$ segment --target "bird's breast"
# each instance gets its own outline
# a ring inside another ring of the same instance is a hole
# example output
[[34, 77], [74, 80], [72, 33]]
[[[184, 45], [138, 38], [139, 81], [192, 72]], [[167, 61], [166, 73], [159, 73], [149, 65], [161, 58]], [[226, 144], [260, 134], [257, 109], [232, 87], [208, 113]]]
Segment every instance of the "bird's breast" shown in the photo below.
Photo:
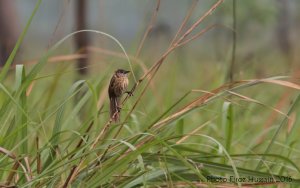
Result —
[[128, 83], [129, 82], [127, 77], [120, 77], [116, 78], [116, 79], [114, 83], [115, 84], [114, 88], [116, 96], [118, 96], [118, 97], [122, 95], [125, 90], [127, 89]]

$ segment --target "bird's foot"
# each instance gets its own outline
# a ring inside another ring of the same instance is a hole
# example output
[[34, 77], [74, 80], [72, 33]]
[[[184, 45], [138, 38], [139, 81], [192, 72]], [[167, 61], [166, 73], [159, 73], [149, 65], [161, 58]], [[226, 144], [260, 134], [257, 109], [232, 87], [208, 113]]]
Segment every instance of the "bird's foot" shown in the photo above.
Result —
[[126, 92], [129, 96], [133, 96], [133, 92], [131, 91], [126, 91], [125, 94]]

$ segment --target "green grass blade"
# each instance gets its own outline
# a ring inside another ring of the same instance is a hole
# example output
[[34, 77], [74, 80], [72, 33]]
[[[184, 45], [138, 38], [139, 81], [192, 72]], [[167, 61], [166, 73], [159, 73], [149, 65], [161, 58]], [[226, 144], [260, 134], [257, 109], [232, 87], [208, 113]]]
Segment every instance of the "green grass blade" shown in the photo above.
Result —
[[177, 135], [183, 135], [184, 131], [184, 119], [180, 119], [176, 124], [176, 131]]
[[[287, 122], [288, 118], [297, 106], [300, 101], [300, 94], [299, 94], [291, 105], [288, 111], [287, 116], [284, 117], [272, 138], [265, 151], [264, 154], [268, 154], [270, 151], [281, 130], [283, 127]], [[260, 169], [263, 163], [264, 157], [263, 157], [258, 164], [256, 168], [256, 170]]]
[[[21, 138], [20, 140], [27, 137], [28, 135], [27, 121], [27, 117], [17, 106], [16, 113], [16, 128], [21, 128], [21, 132], [20, 136]], [[25, 70], [24, 65], [17, 65], [16, 68], [16, 88], [21, 89], [22, 89], [21, 86], [23, 83], [25, 79]], [[24, 112], [27, 113], [27, 104], [26, 89], [22, 90], [18, 101], [19, 101], [19, 105]], [[21, 153], [23, 154], [27, 154], [28, 152], [28, 143], [27, 139], [22, 143], [21, 148]]]
[[59, 138], [60, 140], [59, 133], [61, 132], [63, 121], [63, 117], [65, 109], [66, 102], [70, 99], [70, 97], [74, 95], [74, 93], [78, 87], [80, 87], [85, 81], [86, 80], [81, 80], [76, 82], [75, 82], [70, 89], [64, 100], [64, 102], [62, 106], [59, 109], [57, 113], [54, 125], [51, 136], [51, 147], [52, 147], [47, 160], [46, 161], [44, 165], [44, 168], [47, 168], [51, 162], [51, 161], [55, 159], [56, 151], [55, 151], [59, 143]]
[[151, 123], [150, 126], [146, 126], [149, 128], [150, 128], [156, 123], [167, 114], [176, 106], [190, 94], [192, 92], [188, 92], [186, 93], [171, 106], [162, 114]]
[[222, 116], [222, 122], [223, 126], [222, 126], [225, 130], [225, 147], [228, 153], [230, 153], [231, 143], [232, 145], [233, 128], [233, 108], [231, 103], [229, 102], [225, 102], [223, 103]]

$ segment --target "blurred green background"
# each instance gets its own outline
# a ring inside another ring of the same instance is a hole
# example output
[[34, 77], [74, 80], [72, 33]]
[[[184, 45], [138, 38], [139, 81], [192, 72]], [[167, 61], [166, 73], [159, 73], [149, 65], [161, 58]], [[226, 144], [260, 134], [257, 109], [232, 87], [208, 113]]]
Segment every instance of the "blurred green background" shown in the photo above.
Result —
[[[12, 51], [19, 36], [24, 34], [24, 39], [15, 57], [6, 61], [10, 64], [7, 77], [5, 68], [1, 67], [0, 114], [0, 152], [6, 154], [0, 157], [0, 187], [4, 181], [8, 185], [35, 186], [41, 185], [89, 187], [123, 185], [128, 187], [152, 185], [171, 187], [184, 182], [194, 185], [206, 175], [226, 177], [235, 173], [232, 159], [242, 176], [253, 174], [264, 176], [292, 176], [296, 187], [300, 184], [300, 171], [298, 167], [300, 147], [298, 135], [299, 129], [299, 54], [300, 4], [298, 0], [226, 0], [204, 19], [190, 37], [215, 24], [217, 26], [186, 45], [179, 47], [166, 58], [148, 87], [148, 77], [138, 85], [133, 96], [128, 99], [122, 109], [122, 122], [110, 124], [107, 89], [110, 78], [117, 68], [129, 70], [130, 66], [121, 48], [112, 37], [117, 39], [130, 57], [132, 68], [129, 89], [135, 85], [134, 75], [138, 81], [164, 54], [191, 7], [194, 11], [179, 36], [186, 32], [217, 1], [205, 0], [161, 0], [158, 12], [154, 12], [158, 1], [120, 0], [44, 0], [37, 9], [36, 16], [33, 11], [37, 0], [0, 0], [0, 54], [2, 67], [9, 56], [14, 57]], [[32, 172], [30, 181], [18, 166], [15, 170], [14, 161], [6, 150], [11, 151], [22, 161], [29, 156], [30, 164], [24, 164]], [[157, 16], [138, 54], [139, 47], [152, 17]], [[77, 174], [68, 182], [74, 166], [79, 169]], [[72, 33], [82, 29], [97, 30], [93, 32]], [[98, 140], [96, 136], [103, 132], [103, 139]], [[34, 15], [32, 23], [28, 23], [29, 18]], [[75, 145], [83, 139], [85, 144]], [[56, 46], [63, 37], [67, 38]], [[29, 26], [28, 31], [23, 29]]]

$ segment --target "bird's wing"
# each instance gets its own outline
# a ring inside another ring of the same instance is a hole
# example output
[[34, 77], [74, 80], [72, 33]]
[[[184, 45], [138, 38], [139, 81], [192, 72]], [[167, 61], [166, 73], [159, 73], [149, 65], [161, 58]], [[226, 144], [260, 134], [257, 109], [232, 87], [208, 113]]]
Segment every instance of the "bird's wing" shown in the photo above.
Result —
[[115, 81], [116, 79], [114, 74], [112, 78], [111, 78], [108, 90], [109, 96], [110, 98], [115, 97], [114, 90]]

